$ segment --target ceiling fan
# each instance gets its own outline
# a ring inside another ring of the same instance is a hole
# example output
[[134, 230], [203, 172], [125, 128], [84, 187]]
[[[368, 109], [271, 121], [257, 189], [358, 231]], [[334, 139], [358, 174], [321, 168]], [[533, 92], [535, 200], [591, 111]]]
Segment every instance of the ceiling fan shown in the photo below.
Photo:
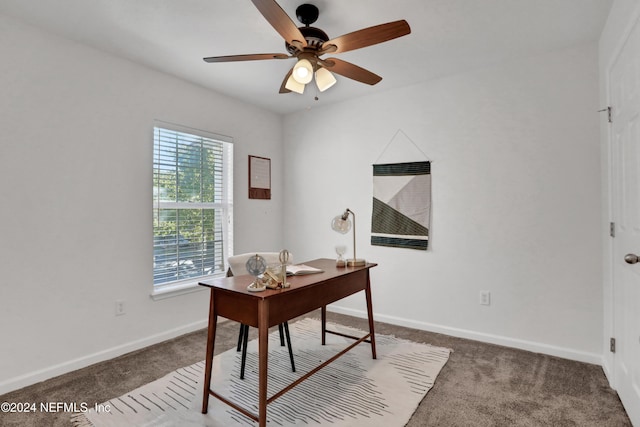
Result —
[[366, 28], [332, 39], [322, 30], [311, 26], [319, 16], [319, 9], [311, 4], [302, 4], [296, 10], [296, 16], [304, 26], [298, 27], [275, 0], [251, 0], [259, 11], [273, 27], [285, 40], [285, 45], [289, 54], [278, 53], [251, 54], [207, 57], [203, 59], [208, 63], [296, 58], [297, 62], [286, 75], [278, 93], [288, 93], [292, 91], [302, 94], [307, 83], [315, 78], [318, 89], [322, 92], [335, 84], [336, 80], [332, 72], [363, 83], [374, 85], [381, 81], [382, 77], [356, 65], [333, 57], [324, 59], [320, 57], [326, 54], [345, 52], [377, 44], [410, 34], [411, 30], [405, 19]]

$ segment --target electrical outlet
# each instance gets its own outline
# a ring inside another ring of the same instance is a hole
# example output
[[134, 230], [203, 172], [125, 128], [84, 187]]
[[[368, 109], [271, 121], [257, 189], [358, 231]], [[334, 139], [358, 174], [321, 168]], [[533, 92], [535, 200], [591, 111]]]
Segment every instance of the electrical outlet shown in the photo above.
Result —
[[115, 305], [115, 315], [118, 316], [124, 315], [126, 313], [125, 310], [125, 304], [124, 300], [116, 300]]
[[488, 291], [481, 291], [480, 294], [480, 304], [489, 306], [491, 301], [491, 293]]

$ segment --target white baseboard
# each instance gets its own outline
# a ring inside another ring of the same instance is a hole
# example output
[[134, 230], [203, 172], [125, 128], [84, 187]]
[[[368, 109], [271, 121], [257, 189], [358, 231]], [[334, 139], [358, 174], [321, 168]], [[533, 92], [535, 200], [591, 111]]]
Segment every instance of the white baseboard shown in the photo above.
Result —
[[[545, 354], [571, 360], [602, 366], [603, 359], [601, 354], [592, 353], [540, 343], [473, 331], [429, 323], [416, 321], [398, 317], [375, 313], [374, 320], [396, 325], [468, 339]], [[367, 318], [367, 311], [351, 309], [332, 305], [327, 310], [338, 313], [363, 318]]]
[[[9, 379], [0, 383], [0, 395], [79, 369], [155, 344], [207, 327], [207, 320], [202, 320], [138, 340], [130, 342], [43, 369]], [[602, 366], [607, 377], [611, 380], [609, 370], [604, 362], [601, 354], [592, 353], [540, 343], [445, 326], [375, 313], [375, 320], [391, 324], [463, 338], [525, 350]], [[357, 310], [331, 305], [328, 310], [334, 312], [362, 318], [367, 318], [366, 312], [362, 310]]]
[[207, 327], [207, 320], [202, 320], [176, 328], [157, 334], [110, 348], [72, 360], [39, 370], [22, 375], [0, 382], [0, 395], [67, 373], [89, 366], [93, 364], [114, 358], [130, 352], [186, 334]]
[[603, 357], [602, 360], [602, 368], [606, 378], [607, 378], [609, 385], [612, 389], [616, 390], [615, 378], [614, 377], [613, 368], [610, 364], [610, 358], [608, 361], [607, 358]]

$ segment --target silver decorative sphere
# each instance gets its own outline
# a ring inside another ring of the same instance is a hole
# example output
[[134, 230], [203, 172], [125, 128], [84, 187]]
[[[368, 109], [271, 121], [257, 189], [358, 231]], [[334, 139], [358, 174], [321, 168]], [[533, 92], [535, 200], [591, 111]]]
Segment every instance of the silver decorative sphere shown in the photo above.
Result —
[[253, 276], [256, 277], [262, 274], [266, 271], [267, 265], [266, 260], [260, 255], [256, 254], [256, 255], [249, 258], [246, 263], [245, 267], [248, 273]]

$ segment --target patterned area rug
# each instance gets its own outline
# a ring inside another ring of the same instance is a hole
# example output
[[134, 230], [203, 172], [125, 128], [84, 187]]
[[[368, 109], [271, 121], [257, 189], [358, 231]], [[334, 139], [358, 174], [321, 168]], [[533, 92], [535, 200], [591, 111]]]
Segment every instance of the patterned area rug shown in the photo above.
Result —
[[[438, 374], [448, 359], [450, 350], [403, 340], [390, 336], [376, 335], [377, 360], [372, 360], [370, 344], [362, 343], [267, 406], [268, 423], [272, 426], [404, 426], [433, 384]], [[203, 391], [204, 361], [177, 370], [162, 378], [103, 404], [101, 413], [93, 409], [72, 419], [75, 426], [209, 426], [213, 427], [252, 426], [258, 424], [213, 397], [210, 398], [208, 414], [200, 414]], [[354, 341], [327, 333], [327, 345], [322, 346], [320, 340], [320, 321], [313, 319], [304, 319], [290, 325], [291, 335], [297, 373], [292, 372], [286, 346], [281, 348], [277, 332], [270, 335], [269, 349], [268, 386], [270, 396], [342, 350]], [[239, 380], [240, 354], [233, 349], [214, 357], [212, 389], [257, 414], [257, 340], [249, 342], [245, 379]], [[326, 328], [354, 336], [364, 336], [363, 331], [329, 323]]]

